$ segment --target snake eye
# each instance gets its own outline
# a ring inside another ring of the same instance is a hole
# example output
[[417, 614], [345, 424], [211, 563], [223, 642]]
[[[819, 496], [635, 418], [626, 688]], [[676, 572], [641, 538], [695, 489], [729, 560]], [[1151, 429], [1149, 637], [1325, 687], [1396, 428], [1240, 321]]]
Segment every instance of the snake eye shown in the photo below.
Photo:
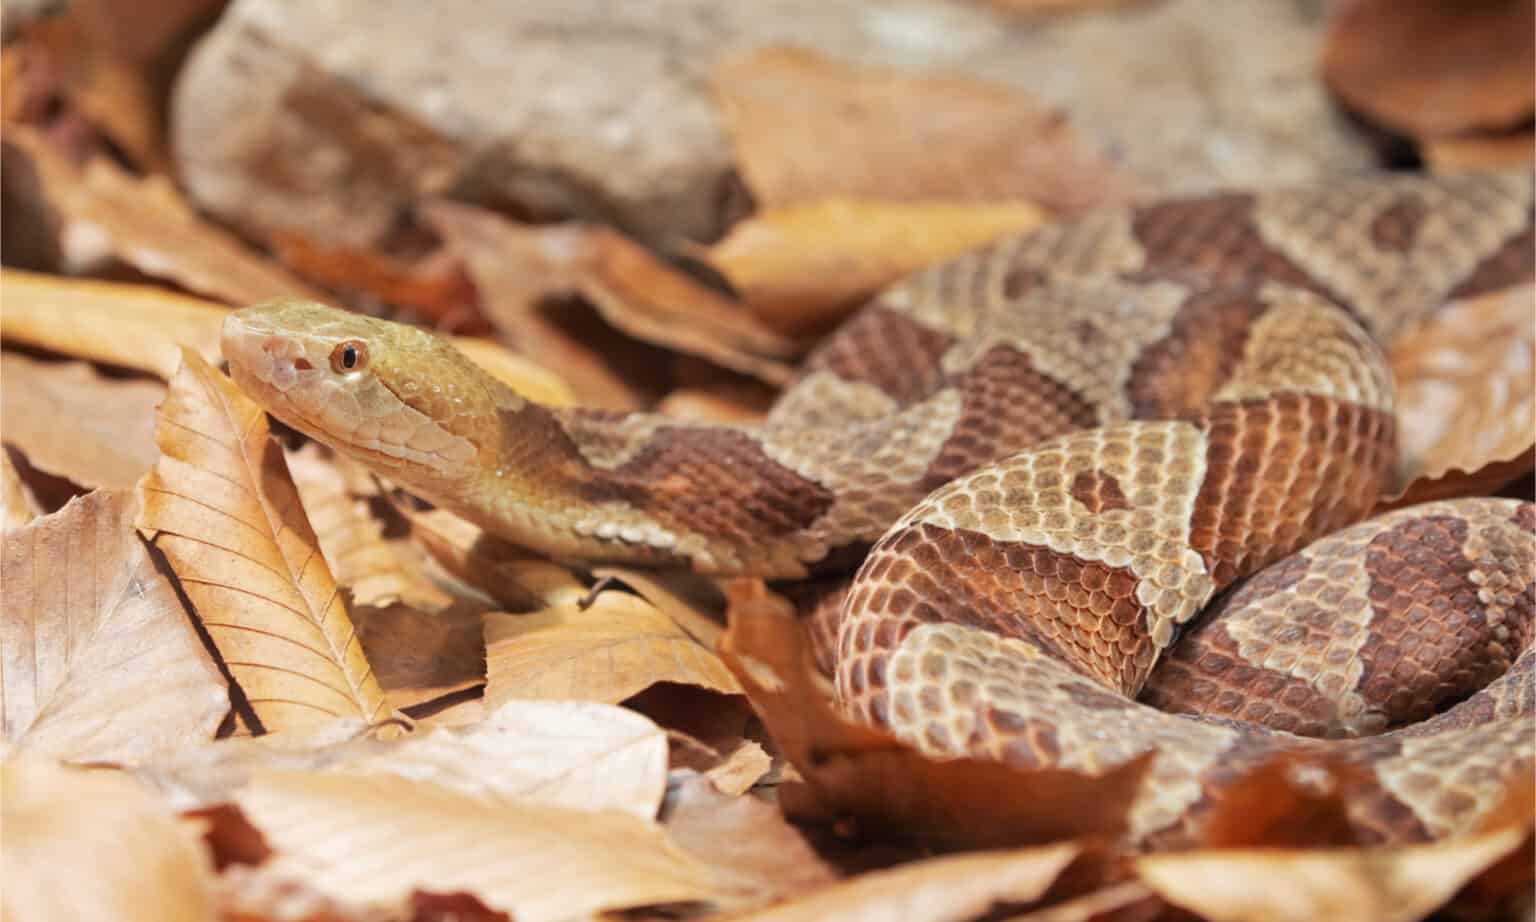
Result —
[[342, 343], [335, 347], [331, 355], [331, 363], [333, 370], [339, 373], [351, 372], [365, 367], [368, 359], [367, 345], [360, 341], [353, 340]]

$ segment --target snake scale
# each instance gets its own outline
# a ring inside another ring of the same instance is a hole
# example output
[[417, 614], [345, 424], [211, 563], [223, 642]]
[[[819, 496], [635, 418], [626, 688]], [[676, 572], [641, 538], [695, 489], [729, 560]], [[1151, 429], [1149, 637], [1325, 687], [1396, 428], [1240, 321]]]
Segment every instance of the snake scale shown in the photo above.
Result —
[[1383, 349], [1445, 303], [1533, 280], [1532, 179], [1527, 173], [1469, 173], [1446, 177], [1364, 176], [1303, 188], [1174, 198], [1077, 216], [930, 268], [882, 292], [819, 346], [760, 427], [707, 425], [647, 414], [548, 408], [521, 399], [430, 333], [305, 302], [263, 304], [231, 314], [222, 348], [238, 384], [279, 419], [501, 536], [563, 558], [625, 560], [787, 580], [858, 565], [852, 585], [817, 612], [841, 706], [927, 753], [1099, 772], [1152, 750], [1157, 752], [1131, 816], [1131, 834], [1149, 844], [1189, 835], [1226, 785], [1278, 752], [1314, 753], [1358, 766], [1366, 780], [1350, 799], [1350, 821], [1367, 841], [1422, 841], [1470, 829], [1535, 762], [1533, 600], [1536, 596], [1536, 505], [1483, 497], [1421, 505], [1365, 521], [1395, 464], [1394, 387]]

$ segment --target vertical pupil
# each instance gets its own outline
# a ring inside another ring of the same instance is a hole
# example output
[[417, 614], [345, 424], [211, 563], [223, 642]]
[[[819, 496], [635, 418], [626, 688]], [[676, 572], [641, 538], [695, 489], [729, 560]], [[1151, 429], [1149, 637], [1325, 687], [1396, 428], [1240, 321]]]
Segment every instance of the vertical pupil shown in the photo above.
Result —
[[342, 360], [345, 368], [350, 369], [354, 367], [356, 363], [356, 350], [354, 346], [348, 345], [343, 347]]

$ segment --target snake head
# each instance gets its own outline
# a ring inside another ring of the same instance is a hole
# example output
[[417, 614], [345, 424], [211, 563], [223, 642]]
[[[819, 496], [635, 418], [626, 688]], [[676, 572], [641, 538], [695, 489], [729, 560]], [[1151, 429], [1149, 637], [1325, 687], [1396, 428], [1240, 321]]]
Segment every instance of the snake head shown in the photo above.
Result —
[[222, 325], [221, 346], [235, 382], [267, 411], [290, 426], [350, 456], [409, 481], [445, 482], [473, 475], [481, 447], [495, 445], [497, 410], [512, 398], [449, 343], [425, 330], [343, 311], [311, 301], [291, 299], [269, 302], [232, 312]]

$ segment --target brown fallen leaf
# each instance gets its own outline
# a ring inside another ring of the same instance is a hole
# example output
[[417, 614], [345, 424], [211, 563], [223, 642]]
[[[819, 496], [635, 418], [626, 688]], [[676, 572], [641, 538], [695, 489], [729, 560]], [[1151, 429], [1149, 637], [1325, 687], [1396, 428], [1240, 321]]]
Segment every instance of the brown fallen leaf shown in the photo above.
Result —
[[1150, 761], [1150, 753], [1098, 777], [1057, 770], [1022, 771], [997, 763], [965, 759], [933, 761], [879, 730], [850, 722], [837, 713], [813, 666], [806, 637], [788, 602], [767, 592], [761, 581], [740, 579], [728, 585], [730, 627], [721, 644], [722, 656], [736, 674], [779, 751], [795, 766], [805, 784], [782, 788], [781, 798], [791, 815], [834, 821], [854, 820], [861, 832], [948, 849], [1029, 845], [1087, 836], [1117, 837], [1124, 829], [1129, 811]]
[[1536, 404], [1531, 383], [1536, 371], [1536, 286], [1529, 284], [1449, 304], [1422, 326], [1394, 344], [1390, 359], [1397, 388], [1400, 454], [1393, 503], [1403, 505], [1438, 498], [1492, 491], [1531, 469], [1536, 436]]
[[623, 583], [664, 613], [699, 643], [709, 649], [714, 649], [725, 629], [723, 621], [725, 601], [713, 580], [685, 571], [670, 572], [619, 566], [602, 566], [591, 569], [592, 576], [598, 580], [613, 579]]
[[465, 599], [431, 613], [398, 603], [382, 607], [354, 606], [352, 612], [367, 660], [376, 665], [375, 674], [391, 708], [417, 716], [423, 713], [436, 714], [478, 691], [485, 681], [485, 651], [482, 620], [488, 607], [482, 602]]
[[0, 528], [7, 531], [22, 527], [44, 512], [33, 495], [23, 482], [11, 459], [9, 451], [0, 446], [0, 515], [4, 516]]
[[0, 913], [7, 920], [118, 920], [122, 922], [205, 922], [212, 917], [211, 873], [196, 834], [128, 777], [116, 772], [67, 768], [33, 757], [10, 757], [0, 764], [0, 798], [4, 805], [5, 848], [0, 851], [0, 868], [5, 884]]
[[376, 250], [342, 245], [323, 245], [298, 233], [277, 232], [270, 241], [281, 263], [330, 289], [347, 294], [351, 301], [364, 296], [400, 308], [412, 310], [431, 320], [434, 327], [465, 333], [486, 333], [490, 329], [478, 312], [476, 290], [459, 265], [431, 255], [411, 261]]
[[725, 55], [713, 75], [712, 88], [743, 177], [760, 206], [768, 210], [835, 197], [948, 202], [1029, 202], [1058, 214], [1122, 203], [1138, 192], [1138, 182], [1073, 131], [1064, 114], [1023, 91], [953, 75], [924, 75], [834, 61], [802, 49], [784, 47]]
[[1323, 81], [1351, 108], [1394, 131], [1416, 138], [1453, 136], [1509, 128], [1529, 120], [1536, 109], [1536, 89], [1530, 77], [1536, 63], [1536, 8], [1527, 0], [1457, 3], [1440, 0], [1357, 0], [1339, 6], [1329, 24], [1322, 64]]
[[486, 700], [493, 707], [514, 698], [571, 699], [618, 703], [660, 682], [692, 685], [723, 694], [739, 694], [742, 686], [710, 649], [701, 645], [665, 613], [638, 596], [616, 591], [599, 591], [584, 608], [579, 600], [562, 602], [528, 615], [486, 615], [487, 677]]
[[476, 797], [434, 783], [385, 774], [360, 775], [269, 772], [258, 775], [235, 795], [235, 804], [275, 852], [269, 864], [333, 898], [380, 907], [400, 907], [414, 891], [441, 894], [466, 893], [522, 922], [551, 922], [605, 910], [709, 899], [714, 889], [708, 871], [673, 844], [659, 826], [618, 811], [590, 812]]
[[1047, 219], [1042, 209], [1027, 203], [915, 202], [831, 198], [757, 214], [735, 225], [726, 237], [705, 251], [707, 260], [729, 280], [753, 314], [775, 331], [794, 337], [824, 333], [872, 294], [921, 268], [978, 247], [1004, 235], [1032, 230]]
[[385, 607], [399, 601], [424, 612], [442, 611], [454, 603], [454, 597], [430, 580], [419, 550], [407, 542], [385, 540], [383, 523], [371, 513], [368, 499], [353, 494], [347, 477], [332, 456], [314, 442], [287, 456], [287, 465], [326, 560], [339, 584], [349, 589], [354, 606]]
[[190, 348], [210, 362], [220, 361], [219, 332], [226, 310], [220, 304], [174, 293], [152, 286], [69, 279], [0, 267], [0, 286], [4, 291], [4, 311], [0, 313], [0, 337], [60, 354], [151, 373], [168, 380], [179, 366], [182, 346]]
[[271, 731], [302, 727], [346, 715], [374, 722], [387, 715], [386, 702], [287, 471], [281, 448], [271, 439], [263, 411], [229, 380], [190, 350], [184, 350], [184, 369], [174, 377], [159, 416], [157, 438], [163, 457], [141, 483], [138, 528], [162, 551], [262, 727]]
[[1062, 901], [1040, 909], [1008, 917], [1002, 922], [1146, 922], [1165, 917], [1166, 905], [1147, 887], [1138, 881], [1131, 880], [1113, 884], [1080, 896]]
[[[154, 443], [154, 408], [164, 396], [165, 387], [157, 381], [106, 379], [84, 363], [42, 362], [8, 351], [0, 356], [0, 375], [5, 380], [0, 392], [0, 418], [4, 419], [5, 439], [23, 449], [34, 467], [87, 487], [131, 488], [159, 455]], [[68, 428], [60, 427], [60, 420], [68, 420]]]
[[405, 515], [411, 526], [412, 538], [449, 575], [488, 595], [509, 612], [523, 613], [582, 600], [590, 593], [588, 587], [570, 571], [532, 552], [500, 540], [464, 519], [446, 510], [434, 508], [426, 511], [406, 511]]
[[211, 740], [230, 706], [227, 686], [200, 643], [170, 582], [157, 570], [133, 528], [136, 501], [129, 491], [97, 491], [4, 536], [0, 549], [0, 580], [5, 586], [5, 607], [0, 619], [0, 701], [4, 718], [4, 738], [20, 749], [81, 761], [135, 763], [194, 740]]
[[704, 776], [688, 773], [669, 790], [661, 819], [675, 842], [712, 870], [721, 889], [731, 893], [737, 901], [757, 903], [793, 898], [836, 882], [838, 875], [816, 852], [797, 829], [788, 823], [776, 805], [752, 796], [725, 796]]
[[1169, 902], [1212, 920], [1262, 922], [1301, 919], [1369, 919], [1375, 922], [1410, 922], [1425, 916], [1449, 900], [1470, 879], [1521, 845], [1528, 833], [1521, 825], [1510, 825], [1495, 831], [1423, 845], [1388, 847], [1296, 850], [1209, 850], [1146, 856], [1135, 859], [1135, 871], [1141, 880]]
[[636, 341], [610, 327], [595, 310], [576, 299], [577, 281], [592, 259], [584, 225], [531, 226], [517, 224], [494, 212], [447, 200], [434, 200], [418, 207], [422, 217], [464, 263], [478, 290], [483, 311], [508, 342], [525, 354], [534, 355], [567, 382], [583, 404], [614, 409], [638, 409], [653, 402], [668, 388], [664, 371], [668, 354], [654, 346]]
[[150, 277], [170, 280], [193, 292], [238, 305], [282, 297], [299, 297], [323, 300], [324, 296], [292, 275], [269, 258], [247, 247], [239, 238], [199, 217], [166, 176], [132, 177], [104, 157], [96, 157], [78, 171], [29, 126], [8, 126], [6, 142], [24, 153], [41, 181], [46, 200], [60, 214], [65, 260], [77, 268], [117, 259]]
[[910, 919], [960, 922], [985, 915], [997, 906], [1025, 904], [1040, 898], [1068, 865], [1084, 851], [1078, 843], [1065, 842], [1029, 848], [931, 858], [861, 875], [821, 889], [800, 899], [739, 917], [750, 922], [899, 922]]
[[[0, 284], [5, 291], [4, 311], [0, 313], [0, 337], [62, 354], [143, 371], [168, 380], [180, 366], [182, 346], [190, 347], [212, 364], [222, 361], [218, 336], [228, 309], [217, 302], [177, 294], [155, 286], [81, 280], [0, 268]], [[489, 341], [470, 337], [448, 337], [452, 343], [488, 372], [529, 399], [560, 406], [573, 402], [570, 390], [557, 376], [526, 358]]]
[[511, 701], [473, 725], [419, 731], [394, 740], [375, 740], [361, 721], [340, 719], [307, 732], [227, 739], [171, 753], [138, 770], [139, 776], [156, 787], [181, 809], [206, 808], [228, 800], [256, 774], [271, 770], [360, 774], [392, 773], [411, 779], [426, 780], [472, 796], [590, 811], [618, 811], [649, 820], [655, 816], [666, 786], [668, 746], [665, 733], [647, 718], [623, 707], [568, 701]]
[[1420, 145], [1420, 153], [1431, 172], [1448, 172], [1477, 169], [1502, 169], [1516, 167], [1536, 159], [1536, 130], [1519, 130], [1514, 132], [1427, 140]]

